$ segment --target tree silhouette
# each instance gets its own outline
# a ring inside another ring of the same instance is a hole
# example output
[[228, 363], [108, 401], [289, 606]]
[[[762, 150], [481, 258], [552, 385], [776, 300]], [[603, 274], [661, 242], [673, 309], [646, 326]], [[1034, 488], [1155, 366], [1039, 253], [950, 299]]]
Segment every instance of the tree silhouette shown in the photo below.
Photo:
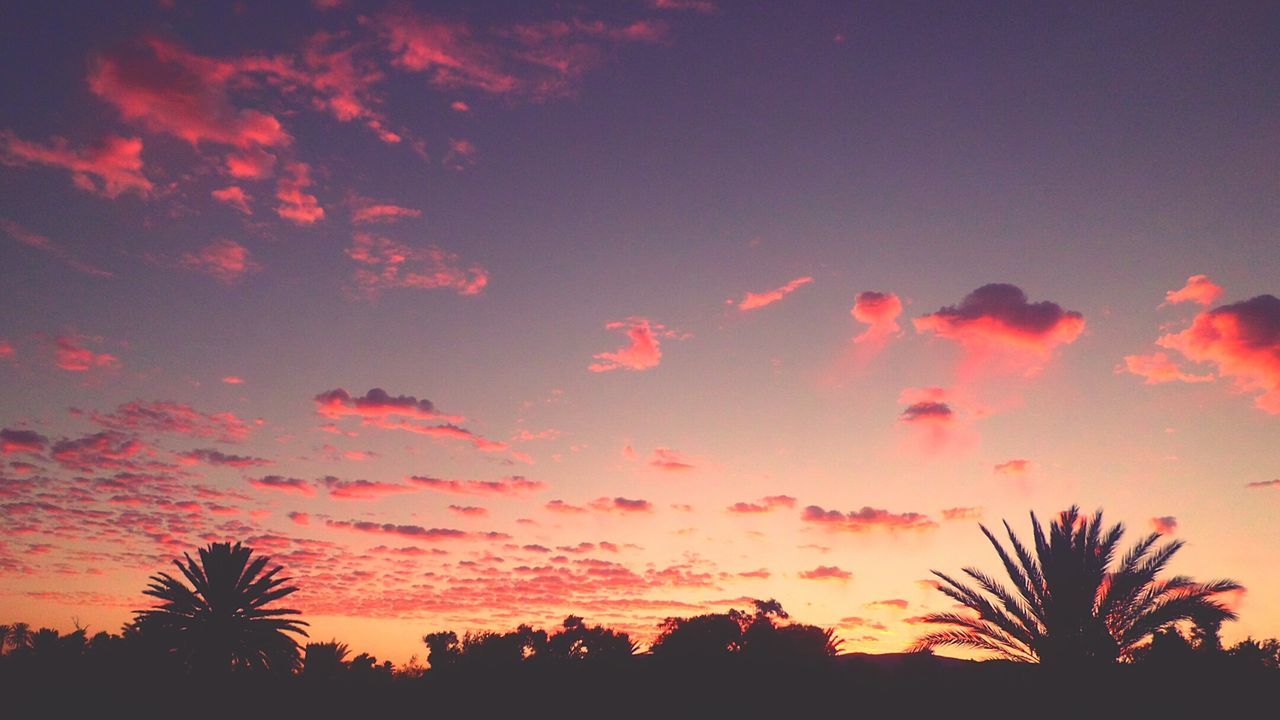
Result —
[[548, 638], [547, 652], [549, 657], [556, 660], [600, 662], [612, 661], [632, 656], [638, 648], [627, 633], [617, 631], [598, 625], [589, 627], [581, 617], [570, 615], [563, 621], [562, 630]]
[[1160, 545], [1158, 532], [1143, 537], [1112, 567], [1125, 527], [1118, 523], [1104, 530], [1101, 509], [1088, 519], [1074, 505], [1050, 524], [1048, 536], [1032, 512], [1034, 554], [1025, 547], [1005, 521], [1012, 555], [984, 525], [979, 527], [996, 550], [1012, 583], [1013, 591], [972, 566], [964, 569], [978, 590], [937, 571], [932, 571], [942, 582], [937, 589], [972, 612], [944, 612], [928, 614], [924, 621], [952, 627], [917, 639], [915, 651], [950, 645], [988, 651], [1008, 659], [1064, 666], [1106, 663], [1129, 657], [1156, 632], [1187, 620], [1205, 628], [1237, 616], [1213, 598], [1218, 594], [1242, 588], [1231, 579], [1200, 583], [1182, 575], [1163, 580], [1157, 578], [1183, 544], [1179, 539]]
[[303, 678], [319, 680], [328, 680], [333, 678], [346, 667], [346, 658], [349, 653], [349, 647], [344, 643], [333, 640], [329, 642], [321, 642], [309, 643], [305, 646], [302, 669]]
[[287, 617], [300, 611], [268, 606], [296, 591], [295, 587], [285, 585], [289, 578], [277, 578], [282, 566], [265, 570], [270, 558], [262, 555], [252, 557], [253, 551], [237, 542], [234, 546], [229, 543], [213, 543], [198, 551], [199, 563], [184, 553], [186, 562], [173, 561], [189, 585], [164, 572], [151, 576], [151, 583], [143, 593], [161, 600], [157, 607], [136, 612], [136, 623], [141, 634], [156, 639], [187, 668], [196, 673], [221, 673], [240, 669], [290, 671], [297, 665], [298, 645], [292, 634], [306, 636], [305, 622]]

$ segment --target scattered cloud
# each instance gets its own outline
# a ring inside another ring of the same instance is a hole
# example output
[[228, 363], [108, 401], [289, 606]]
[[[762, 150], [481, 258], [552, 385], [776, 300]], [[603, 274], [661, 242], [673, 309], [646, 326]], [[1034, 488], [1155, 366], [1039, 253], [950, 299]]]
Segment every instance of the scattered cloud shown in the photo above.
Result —
[[633, 316], [624, 321], [611, 322], [605, 325], [606, 330], [624, 330], [631, 343], [614, 351], [600, 353], [593, 356], [596, 361], [587, 367], [591, 372], [603, 372], [621, 369], [637, 371], [651, 368], [658, 365], [662, 357], [659, 338], [687, 338], [667, 329], [664, 325], [653, 323], [647, 318]]
[[1220, 377], [1233, 379], [1236, 389], [1243, 392], [1262, 391], [1255, 399], [1256, 406], [1269, 414], [1280, 414], [1280, 299], [1270, 295], [1260, 295], [1253, 298], [1202, 312], [1193, 319], [1191, 326], [1181, 332], [1166, 334], [1156, 342], [1162, 347], [1176, 350], [1193, 362], [1214, 365]]
[[1191, 302], [1205, 306], [1210, 306], [1220, 298], [1224, 291], [1222, 287], [1214, 283], [1206, 275], [1200, 274], [1189, 277], [1185, 285], [1179, 290], [1167, 292], [1164, 305]]
[[197, 251], [183, 254], [178, 261], [178, 266], [205, 274], [227, 284], [233, 283], [247, 275], [260, 271], [262, 267], [251, 258], [248, 249], [233, 240], [222, 239], [214, 241]]
[[812, 505], [805, 508], [801, 517], [802, 521], [814, 524], [833, 531], [842, 531], [859, 533], [875, 529], [882, 529], [890, 531], [909, 531], [930, 530], [936, 528], [937, 524], [925, 515], [913, 512], [893, 513], [886, 510], [865, 506], [859, 510], [845, 513], [835, 510], [825, 510], [819, 506]]
[[1153, 531], [1167, 535], [1175, 533], [1178, 527], [1178, 522], [1176, 517], [1172, 516], [1162, 516], [1158, 517], [1154, 517], [1150, 520]]
[[983, 508], [979, 507], [955, 507], [942, 510], [941, 512], [943, 519], [951, 521], [981, 519], [983, 512]]
[[855, 299], [855, 304], [851, 311], [851, 315], [860, 322], [869, 325], [866, 330], [854, 338], [854, 342], [860, 344], [866, 343], [874, 345], [882, 344], [901, 331], [897, 319], [903, 311], [903, 305], [900, 298], [891, 292], [865, 291], [858, 294]]
[[134, 432], [147, 432], [188, 435], [194, 437], [209, 438], [229, 443], [242, 441], [247, 438], [253, 425], [230, 412], [209, 414], [201, 413], [189, 405], [172, 401], [147, 401], [136, 400], [119, 405], [113, 413], [92, 412], [91, 418], [95, 423], [112, 430]]
[[310, 175], [310, 165], [300, 162], [294, 162], [286, 164], [284, 173], [277, 182], [276, 197], [282, 203], [275, 208], [279, 216], [300, 225], [311, 225], [325, 218], [325, 210], [320, 206], [316, 197], [305, 190], [313, 184]]
[[848, 571], [843, 570], [837, 566], [818, 566], [811, 570], [799, 572], [798, 576], [800, 579], [813, 580], [831, 580], [846, 581], [852, 579], [852, 573]]
[[90, 339], [75, 335], [58, 336], [54, 339], [55, 361], [56, 366], [64, 370], [75, 372], [86, 372], [95, 368], [119, 369], [121, 365], [117, 357], [106, 353], [95, 353], [83, 345]]
[[328, 476], [320, 480], [328, 491], [330, 498], [341, 500], [376, 500], [388, 495], [416, 492], [416, 488], [396, 483], [390, 483], [360, 479], [352, 480], [342, 480], [332, 476]]
[[397, 288], [435, 289], [440, 288], [451, 289], [463, 296], [479, 295], [489, 283], [489, 272], [477, 264], [465, 269], [460, 263], [458, 256], [437, 246], [413, 247], [387, 238], [365, 233], [355, 233], [352, 246], [346, 249], [347, 256], [359, 264], [353, 275], [353, 280], [359, 292], [367, 296], [374, 296], [381, 290]]
[[[249, 478], [248, 483], [254, 487], [259, 489], [276, 491], [305, 496], [315, 496], [315, 486], [309, 481], [300, 478], [275, 475], [268, 475], [260, 478]], [[289, 517], [296, 522], [299, 522], [295, 515], [306, 515], [299, 513], [290, 513]], [[298, 524], [306, 524], [305, 520]]]
[[7, 455], [19, 453], [41, 455], [44, 451], [48, 444], [48, 439], [35, 431], [5, 428], [0, 431], [0, 454]]
[[803, 276], [792, 280], [784, 285], [774, 289], [757, 293], [748, 291], [738, 305], [738, 310], [747, 311], [764, 307], [779, 301], [802, 286], [814, 281], [813, 277]]
[[462, 416], [440, 414], [429, 399], [405, 395], [392, 396], [381, 388], [375, 388], [369, 390], [365, 395], [354, 397], [343, 388], [338, 388], [320, 393], [313, 398], [317, 408], [317, 413], [325, 417], [337, 419], [346, 416], [355, 416], [365, 419], [383, 418], [390, 416], [400, 416], [422, 420], [462, 422]]
[[232, 185], [224, 188], [216, 189], [211, 192], [211, 196], [216, 200], [224, 204], [229, 205], [245, 215], [252, 215], [252, 209], [250, 205], [253, 199], [241, 186]]
[[1271, 487], [1280, 488], [1280, 479], [1272, 479], [1274, 480], [1262, 481], [1257, 481], [1246, 483], [1246, 488], [1264, 488]]
[[125, 193], [133, 193], [143, 197], [149, 196], [154, 189], [153, 183], [142, 173], [143, 163], [141, 156], [143, 145], [141, 138], [130, 138], [108, 135], [97, 145], [86, 148], [73, 148], [64, 138], [54, 137], [47, 145], [21, 139], [8, 130], [0, 132], [0, 163], [17, 166], [35, 164], [62, 168], [71, 172], [73, 184], [80, 189], [113, 199]]
[[39, 250], [53, 257], [70, 267], [80, 272], [97, 277], [114, 277], [114, 273], [101, 269], [80, 260], [64, 248], [46, 237], [31, 231], [8, 219], [0, 218], [0, 227], [18, 242], [29, 247]]
[[1021, 459], [1013, 459], [996, 464], [993, 469], [996, 474], [1010, 476], [1024, 476], [1029, 472], [1031, 464], [1029, 460]]
[[663, 471], [674, 472], [686, 471], [695, 469], [695, 465], [682, 453], [673, 449], [662, 447], [654, 448], [653, 454], [649, 460], [649, 465]]
[[1065, 310], [1056, 303], [1045, 301], [1031, 303], [1022, 289], [1010, 284], [987, 284], [970, 293], [957, 305], [944, 307], [937, 311], [914, 319], [913, 324], [919, 332], [927, 332], [958, 342], [970, 355], [970, 364], [990, 366], [990, 361], [999, 356], [1007, 368], [1017, 369], [1028, 375], [1038, 372], [1056, 347], [1074, 342], [1085, 329], [1085, 321], [1081, 313]]
[[629, 514], [653, 512], [653, 506], [651, 502], [641, 499], [630, 499], [622, 497], [601, 497], [589, 503], [589, 507], [593, 510], [601, 512]]
[[422, 216], [422, 211], [389, 203], [378, 203], [370, 201], [365, 201], [356, 206], [352, 214], [352, 222], [356, 224], [381, 223], [388, 223], [407, 218], [418, 218]]
[[761, 498], [757, 503], [739, 502], [735, 503], [727, 508], [728, 512], [738, 514], [756, 514], [769, 513], [779, 509], [792, 508], [796, 505], [796, 498], [786, 495], [777, 495]]
[[1165, 352], [1156, 352], [1149, 355], [1129, 355], [1124, 357], [1124, 365], [1116, 368], [1118, 372], [1127, 372], [1144, 378], [1145, 384], [1161, 384], [1171, 382], [1185, 382], [1189, 383], [1212, 382], [1214, 378], [1213, 374], [1196, 375], [1182, 370]]
[[410, 476], [407, 482], [428, 490], [449, 494], [475, 496], [499, 496], [516, 497], [542, 491], [547, 485], [543, 482], [516, 475], [505, 477], [495, 481], [439, 479], [427, 476]]

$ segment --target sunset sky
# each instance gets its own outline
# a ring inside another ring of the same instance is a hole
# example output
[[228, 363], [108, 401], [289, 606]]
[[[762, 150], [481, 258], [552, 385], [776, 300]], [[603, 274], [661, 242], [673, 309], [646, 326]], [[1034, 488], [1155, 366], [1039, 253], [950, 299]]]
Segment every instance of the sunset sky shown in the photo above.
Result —
[[1029, 510], [1045, 519], [1074, 503], [1128, 526], [1127, 542], [1155, 529], [1187, 542], [1172, 571], [1244, 584], [1226, 640], [1280, 634], [1280, 155], [1280, 11], [1274, 3], [735, 3], [707, 0], [607, 2], [170, 3], [4, 3], [0, 23], [0, 621], [115, 631], [143, 606], [146, 577], [208, 541], [241, 540], [286, 566], [312, 635], [399, 662], [424, 653], [423, 633], [555, 624], [570, 612], [651, 639], [661, 618], [747, 606], [750, 598], [776, 598], [799, 620], [836, 628], [846, 651], [899, 652], [922, 631], [915, 618], [950, 603], [926, 583], [930, 569], [1000, 568], [978, 522], [1030, 534]]

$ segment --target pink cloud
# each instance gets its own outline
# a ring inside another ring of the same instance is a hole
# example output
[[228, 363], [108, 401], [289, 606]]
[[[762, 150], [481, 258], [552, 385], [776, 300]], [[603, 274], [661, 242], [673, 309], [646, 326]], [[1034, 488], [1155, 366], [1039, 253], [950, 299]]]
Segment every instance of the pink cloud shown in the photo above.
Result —
[[1150, 520], [1153, 531], [1167, 535], [1174, 534], [1178, 527], [1178, 522], [1175, 516], [1161, 516], [1159, 517], [1154, 517]]
[[285, 173], [277, 182], [276, 198], [282, 203], [275, 208], [279, 216], [300, 225], [311, 225], [325, 217], [325, 212], [314, 195], [304, 191], [313, 184], [310, 177], [310, 166], [305, 163], [293, 162], [285, 165]]
[[317, 408], [317, 413], [325, 417], [337, 419], [346, 416], [355, 416], [367, 419], [399, 416], [423, 420], [437, 420], [462, 421], [463, 417], [439, 413], [432, 402], [425, 398], [421, 399], [406, 395], [392, 396], [381, 388], [372, 388], [365, 395], [354, 397], [344, 389], [338, 388], [317, 394], [314, 398]]
[[883, 529], [891, 531], [918, 531], [935, 529], [938, 525], [923, 514], [912, 512], [896, 514], [885, 510], [864, 506], [861, 510], [844, 513], [834, 510], [828, 511], [814, 504], [805, 508], [801, 517], [802, 521], [815, 524], [832, 531], [840, 531], [860, 533], [874, 529]]
[[530, 479], [518, 475], [505, 477], [495, 481], [459, 480], [449, 480], [423, 476], [412, 476], [407, 479], [412, 484], [432, 491], [450, 494], [476, 496], [505, 496], [510, 497], [521, 496], [541, 491], [547, 486], [544, 482]]
[[305, 526], [310, 525], [310, 521], [311, 517], [309, 513], [295, 511], [288, 513], [287, 517], [296, 524]]
[[1029, 375], [1037, 373], [1056, 347], [1074, 342], [1085, 329], [1085, 320], [1079, 312], [1065, 310], [1055, 303], [1046, 301], [1031, 303], [1021, 288], [1008, 284], [987, 284], [967, 295], [960, 303], [914, 319], [913, 324], [919, 332], [931, 332], [940, 337], [956, 341], [969, 353], [971, 365], [988, 364], [997, 354], [1007, 364]]
[[942, 516], [944, 520], [966, 520], [979, 519], [982, 517], [983, 509], [979, 507], [957, 507], [942, 510]]
[[6, 428], [0, 431], [0, 454], [7, 455], [20, 453], [41, 455], [48, 444], [48, 439], [35, 431], [27, 430], [18, 430]]
[[228, 454], [209, 448], [201, 448], [178, 454], [185, 463], [201, 463], [209, 465], [241, 468], [271, 465], [272, 461], [261, 458]]
[[55, 137], [46, 145], [20, 139], [10, 131], [0, 131], [0, 162], [10, 165], [36, 164], [66, 169], [72, 173], [73, 184], [78, 188], [111, 198], [130, 192], [146, 198], [155, 188], [142, 172], [143, 164], [141, 157], [143, 146], [141, 139], [110, 135], [91, 148], [73, 149], [64, 138]]
[[1156, 344], [1178, 351], [1193, 362], [1215, 365], [1219, 376], [1233, 378], [1235, 387], [1242, 392], [1261, 391], [1254, 404], [1267, 413], [1280, 414], [1280, 299], [1270, 295], [1261, 295], [1247, 300], [1201, 312], [1186, 330], [1161, 337]]
[[645, 317], [632, 317], [624, 321], [611, 322], [605, 325], [605, 329], [616, 330], [624, 329], [631, 343], [615, 351], [599, 353], [593, 356], [596, 362], [589, 365], [588, 369], [593, 372], [603, 372], [620, 369], [635, 370], [644, 370], [657, 366], [661, 360], [662, 354], [659, 343], [659, 337], [675, 338], [677, 334], [666, 329], [664, 325], [652, 323]]
[[222, 239], [212, 242], [196, 252], [189, 252], [182, 255], [178, 262], [179, 266], [202, 273], [228, 284], [233, 283], [245, 276], [260, 271], [262, 267], [252, 259], [247, 248], [232, 240]]
[[465, 113], [470, 112], [471, 108], [466, 102], [460, 101], [454, 101], [450, 104], [450, 108], [456, 112]]
[[[259, 489], [276, 491], [305, 496], [313, 496], [315, 492], [315, 487], [310, 481], [293, 477], [285, 477], [277, 475], [269, 475], [259, 478], [252, 478], [248, 480], [249, 484]], [[296, 515], [306, 515], [302, 513], [290, 513], [289, 517], [298, 523]], [[306, 524], [306, 522], [299, 522], [299, 524]]]
[[1159, 384], [1171, 382], [1185, 382], [1189, 383], [1212, 382], [1214, 378], [1213, 374], [1197, 375], [1182, 370], [1165, 352], [1156, 352], [1149, 355], [1129, 355], [1124, 357], [1124, 367], [1118, 367], [1116, 371], [1124, 371], [1143, 377], [1146, 384]]
[[759, 293], [747, 292], [743, 298], [738, 304], [738, 310], [747, 311], [764, 307], [779, 301], [805, 284], [811, 283], [814, 279], [808, 276], [804, 276], [792, 280], [784, 285], [777, 288]]
[[798, 574], [798, 578], [809, 580], [833, 580], [846, 581], [852, 579], [852, 573], [844, 570], [836, 566], [819, 566], [811, 570], [803, 571]]
[[448, 509], [457, 514], [466, 517], [483, 517], [489, 514], [487, 508], [472, 506], [448, 505]]
[[1272, 479], [1274, 480], [1262, 481], [1257, 481], [1246, 483], [1246, 488], [1266, 488], [1271, 487], [1280, 488], [1280, 479]]
[[649, 0], [649, 4], [654, 8], [660, 10], [687, 11], [694, 11], [703, 14], [708, 14], [716, 11], [716, 5], [710, 0]]
[[253, 198], [240, 187], [235, 185], [232, 185], [227, 187], [213, 190], [210, 195], [215, 199], [234, 208], [244, 214], [251, 215], [252, 211], [250, 204]]
[[851, 315], [860, 322], [871, 326], [853, 339], [855, 343], [880, 344], [901, 331], [897, 319], [903, 311], [903, 305], [899, 297], [891, 292], [863, 291], [856, 296], [854, 306], [851, 311]]
[[589, 503], [591, 509], [599, 512], [631, 514], [636, 513], [650, 513], [654, 510], [652, 503], [646, 500], [620, 497], [609, 498], [601, 497]]
[[229, 375], [222, 378], [221, 381], [226, 384], [239, 385], [245, 382], [240, 376]]
[[901, 611], [906, 610], [909, 606], [908, 600], [898, 598], [890, 598], [892, 599], [878, 600], [867, 603], [865, 607], [872, 608], [884, 608]]
[[547, 511], [564, 514], [583, 514], [588, 512], [587, 508], [570, 504], [558, 499], [554, 499], [546, 503], [544, 507]]
[[910, 423], [947, 423], [952, 421], [955, 413], [947, 403], [933, 400], [921, 400], [910, 404], [901, 412], [900, 421]]
[[388, 13], [381, 18], [380, 24], [395, 63], [406, 70], [428, 73], [433, 84], [447, 88], [472, 88], [496, 94], [514, 92], [520, 85], [519, 79], [501, 69], [502, 61], [497, 52], [476, 39], [469, 27], [462, 23], [442, 20], [418, 15], [403, 9], [398, 12]]
[[371, 534], [384, 534], [424, 542], [435, 542], [453, 540], [508, 540], [511, 536], [498, 532], [469, 532], [446, 528], [427, 528], [417, 525], [403, 525], [388, 523], [377, 523], [366, 521], [351, 521], [325, 520], [326, 527]]
[[365, 233], [355, 233], [352, 245], [345, 251], [348, 257], [360, 264], [353, 276], [356, 285], [365, 295], [375, 295], [378, 291], [392, 288], [451, 289], [464, 296], [479, 295], [489, 282], [488, 271], [477, 265], [465, 269], [459, 264], [457, 255], [434, 245], [414, 247], [385, 238]]
[[442, 164], [455, 170], [462, 170], [475, 164], [477, 160], [478, 149], [470, 140], [450, 138], [447, 152], [441, 160]]
[[103, 353], [96, 353], [83, 346], [86, 338], [69, 335], [56, 337], [54, 341], [56, 366], [64, 370], [75, 372], [85, 372], [95, 368], [119, 369], [120, 365], [118, 358], [114, 355]]
[[669, 448], [657, 447], [654, 451], [649, 461], [649, 465], [664, 471], [677, 472], [696, 469], [690, 459], [678, 451]]
[[64, 248], [46, 237], [30, 231], [16, 223], [0, 217], [0, 227], [20, 243], [49, 254], [70, 267], [86, 274], [99, 277], [114, 277], [114, 274], [81, 261]]
[[273, 174], [278, 159], [277, 156], [258, 147], [249, 147], [228, 154], [225, 160], [225, 167], [227, 174], [234, 178], [249, 180], [259, 180], [269, 177]]
[[728, 512], [739, 514], [756, 514], [767, 513], [784, 508], [793, 508], [796, 503], [796, 498], [785, 495], [776, 495], [762, 498], [758, 503], [737, 502], [727, 508]]
[[172, 401], [143, 401], [137, 400], [119, 405], [114, 412], [109, 414], [93, 412], [90, 418], [96, 423], [111, 430], [135, 432], [150, 432], [176, 434], [215, 439], [221, 442], [238, 442], [247, 438], [253, 425], [230, 412], [207, 414], [199, 412], [189, 405]]
[[405, 485], [360, 479], [352, 480], [343, 480], [330, 476], [323, 478], [322, 482], [328, 490], [330, 497], [337, 500], [376, 500], [389, 495], [415, 492], [416, 488]]
[[0, 359], [8, 360], [14, 358], [16, 354], [16, 348], [7, 340], [0, 337]]
[[1013, 459], [995, 465], [993, 469], [996, 474], [1011, 476], [1021, 476], [1025, 475], [1029, 472], [1031, 463], [1027, 460], [1023, 459]]
[[1164, 305], [1191, 302], [1205, 306], [1210, 306], [1220, 298], [1224, 291], [1222, 287], [1214, 283], [1206, 275], [1200, 274], [1189, 277], [1185, 285], [1179, 290], [1167, 292]]
[[357, 224], [368, 223], [382, 223], [391, 222], [405, 218], [417, 218], [422, 216], [423, 211], [388, 203], [373, 203], [361, 205], [355, 208], [352, 217], [352, 221]]
[[204, 143], [227, 145], [238, 148], [277, 147], [289, 144], [292, 140], [275, 116], [255, 110], [235, 108], [229, 100], [228, 87], [243, 70], [233, 62], [198, 56], [172, 43], [156, 38], [147, 38], [120, 47], [97, 58], [89, 74], [88, 82], [91, 91], [115, 107], [126, 120], [136, 122], [151, 131], [180, 138], [194, 147]]

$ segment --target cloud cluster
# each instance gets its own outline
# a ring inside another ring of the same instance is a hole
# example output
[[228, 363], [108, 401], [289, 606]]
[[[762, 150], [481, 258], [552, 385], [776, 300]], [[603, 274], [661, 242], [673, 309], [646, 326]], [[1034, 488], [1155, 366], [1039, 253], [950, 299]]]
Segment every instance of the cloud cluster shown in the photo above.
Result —
[[489, 271], [478, 265], [465, 267], [459, 263], [458, 256], [435, 245], [417, 247], [368, 233], [355, 233], [352, 245], [346, 249], [346, 255], [359, 264], [353, 275], [356, 290], [367, 296], [372, 296], [383, 290], [399, 288], [434, 289], [441, 288], [453, 290], [463, 296], [479, 295], [489, 283]]
[[800, 520], [834, 531], [859, 533], [877, 529], [892, 531], [913, 531], [932, 530], [938, 526], [927, 516], [916, 512], [894, 513], [887, 510], [865, 506], [859, 510], [845, 513], [835, 510], [826, 510], [819, 506], [811, 505], [804, 509]]
[[805, 276], [796, 278], [777, 288], [759, 293], [747, 292], [737, 306], [740, 311], [747, 311], [761, 308], [779, 301], [799, 288], [814, 281], [812, 277]]
[[660, 324], [651, 322], [648, 318], [634, 316], [624, 321], [611, 322], [605, 325], [606, 330], [625, 330], [630, 343], [614, 351], [599, 353], [593, 356], [596, 361], [587, 367], [591, 372], [604, 372], [621, 369], [637, 371], [649, 369], [658, 365], [662, 357], [659, 339], [684, 337]]

